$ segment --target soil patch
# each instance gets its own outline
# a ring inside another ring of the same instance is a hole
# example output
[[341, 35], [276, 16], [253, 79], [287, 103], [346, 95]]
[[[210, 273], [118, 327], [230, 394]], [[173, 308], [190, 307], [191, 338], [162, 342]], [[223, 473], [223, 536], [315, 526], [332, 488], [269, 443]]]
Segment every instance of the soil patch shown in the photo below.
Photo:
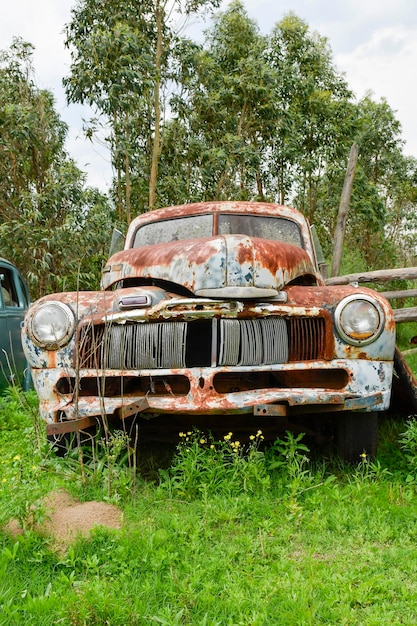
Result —
[[[53, 549], [59, 552], [65, 552], [71, 544], [80, 536], [85, 537], [89, 536], [91, 530], [98, 526], [116, 529], [122, 529], [122, 511], [114, 505], [98, 501], [80, 502], [64, 490], [50, 492], [43, 500], [41, 505], [45, 512], [45, 521], [35, 529], [52, 540]], [[16, 520], [12, 520], [5, 529], [15, 535], [23, 532]]]

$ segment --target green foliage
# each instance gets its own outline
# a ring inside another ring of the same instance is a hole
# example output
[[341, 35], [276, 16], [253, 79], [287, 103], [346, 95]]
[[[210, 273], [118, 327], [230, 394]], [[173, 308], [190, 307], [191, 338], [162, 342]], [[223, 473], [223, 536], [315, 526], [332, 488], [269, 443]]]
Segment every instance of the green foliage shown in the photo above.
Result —
[[354, 141], [361, 145], [345, 239], [346, 254], [355, 253], [361, 262], [355, 271], [410, 263], [415, 245], [414, 209], [416, 160], [402, 156], [401, 128], [386, 100], [376, 103], [369, 96], [356, 103], [344, 78], [337, 70], [326, 39], [311, 31], [305, 22], [290, 12], [274, 28], [270, 36], [261, 36], [255, 21], [249, 18], [241, 2], [234, 2], [216, 17], [203, 45], [183, 44], [177, 48], [177, 72], [182, 91], [172, 97], [171, 108], [175, 115], [164, 126], [164, 143], [160, 159], [159, 200], [161, 204], [172, 204], [178, 201], [223, 198], [276, 200], [293, 204], [315, 222], [324, 243], [327, 259], [332, 255], [331, 245], [349, 151]]
[[33, 46], [15, 38], [9, 51], [0, 51], [0, 109], [1, 113], [0, 132], [0, 147], [1, 163], [0, 174], [0, 217], [5, 220], [18, 216], [21, 205], [21, 197], [37, 193], [42, 195], [48, 183], [50, 169], [62, 154], [67, 128], [55, 112], [52, 93], [38, 89], [34, 84], [32, 62]]
[[20, 430], [28, 425], [28, 414], [32, 411], [35, 413], [37, 409], [37, 398], [35, 392], [30, 392], [24, 395], [15, 387], [7, 387], [2, 392], [0, 396], [0, 412], [2, 416], [0, 423], [0, 431], [9, 431]]
[[0, 153], [1, 157], [0, 180], [0, 247], [3, 255], [14, 261], [27, 280], [33, 298], [62, 289], [90, 288], [98, 285], [102, 263], [107, 255], [113, 218], [108, 199], [97, 191], [85, 188], [85, 177], [63, 149], [68, 127], [56, 115], [52, 93], [37, 88], [31, 63], [33, 48], [28, 44], [16, 39], [10, 50], [0, 54]]
[[295, 198], [297, 206], [313, 221], [316, 213], [322, 178], [330, 167], [339, 166], [349, 149], [353, 130], [351, 94], [344, 78], [335, 68], [329, 46], [326, 39], [309, 30], [308, 25], [294, 14], [289, 12], [274, 28], [269, 43], [269, 59], [277, 73], [276, 98], [280, 108], [278, 117], [286, 121], [278, 135], [274, 148], [275, 169], [284, 167], [284, 179], [289, 168], [293, 184], [284, 186], [281, 193], [282, 200], [290, 194]]
[[[413, 353], [415, 354], [408, 354], [410, 355], [405, 354], [405, 359], [408, 365], [414, 373], [415, 372], [417, 371], [417, 354]], [[414, 337], [414, 332], [413, 335]]]
[[[396, 330], [396, 341], [397, 345], [402, 352], [410, 348], [410, 340], [416, 335], [416, 331], [415, 322], [404, 322], [397, 324]], [[393, 306], [398, 306], [399, 309], [402, 306], [408, 306], [407, 301], [393, 301]], [[417, 372], [417, 368], [412, 370]], [[406, 358], [407, 356], [405, 353], [404, 355]]]
[[0, 445], [7, 450], [7, 454], [3, 455], [1, 461], [1, 476], [0, 490], [7, 493], [0, 511], [0, 524], [13, 517], [18, 521], [21, 528], [30, 530], [38, 523], [43, 520], [43, 510], [39, 502], [42, 492], [42, 483], [39, 479], [41, 471], [45, 449], [44, 443], [45, 439], [44, 428], [40, 428], [38, 413], [38, 401], [34, 392], [21, 393], [15, 388], [8, 388], [0, 397]]
[[292, 496], [294, 496], [306, 486], [306, 482], [310, 477], [309, 459], [307, 455], [309, 448], [301, 441], [304, 437], [303, 433], [296, 435], [287, 430], [285, 439], [278, 439], [267, 449], [266, 462], [269, 470], [281, 470], [289, 480], [290, 490]]

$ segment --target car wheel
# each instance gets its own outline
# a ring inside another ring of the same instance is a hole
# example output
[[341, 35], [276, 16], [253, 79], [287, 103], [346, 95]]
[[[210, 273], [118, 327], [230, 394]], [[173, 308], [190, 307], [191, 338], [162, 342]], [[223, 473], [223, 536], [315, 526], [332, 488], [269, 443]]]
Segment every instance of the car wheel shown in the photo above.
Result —
[[367, 458], [374, 458], [377, 452], [378, 436], [378, 412], [346, 412], [336, 416], [336, 447], [341, 457], [346, 461], [350, 463], [358, 463], [365, 453]]

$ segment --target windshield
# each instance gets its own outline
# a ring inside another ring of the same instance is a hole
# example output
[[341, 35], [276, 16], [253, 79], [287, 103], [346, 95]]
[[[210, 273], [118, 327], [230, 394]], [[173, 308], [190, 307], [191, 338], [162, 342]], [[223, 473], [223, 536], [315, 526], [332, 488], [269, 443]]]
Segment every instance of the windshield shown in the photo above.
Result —
[[298, 224], [286, 218], [244, 214], [228, 214], [218, 214], [217, 225], [216, 225], [215, 214], [206, 214], [182, 217], [145, 224], [137, 230], [134, 241], [134, 247], [138, 247], [182, 240], [186, 240], [229, 234], [237, 234], [289, 243], [303, 248], [303, 242]]
[[134, 241], [134, 247], [158, 244], [174, 241], [210, 237], [213, 233], [213, 216], [210, 214], [183, 217], [150, 223], [146, 224], [137, 230]]
[[303, 248], [300, 229], [296, 223], [290, 220], [284, 218], [254, 215], [224, 214], [219, 214], [218, 231], [219, 234], [242, 234], [254, 237], [273, 240], [292, 244]]

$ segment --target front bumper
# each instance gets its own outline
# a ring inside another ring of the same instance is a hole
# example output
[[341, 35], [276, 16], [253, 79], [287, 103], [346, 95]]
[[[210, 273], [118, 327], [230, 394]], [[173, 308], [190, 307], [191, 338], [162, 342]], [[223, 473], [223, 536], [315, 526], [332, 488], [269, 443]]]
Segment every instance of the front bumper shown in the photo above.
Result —
[[[101, 417], [113, 415], [122, 419], [138, 414], [147, 419], [160, 415], [227, 415], [288, 416], [300, 414], [342, 411], [381, 411], [389, 408], [393, 370], [393, 362], [339, 359], [331, 361], [298, 363], [248, 368], [235, 367], [221, 368], [198, 368], [171, 370], [138, 370], [130, 371], [114, 370], [102, 372], [91, 370], [72, 371], [59, 368], [49, 369], [36, 369], [32, 371], [34, 382], [40, 401], [40, 410], [50, 432], [57, 432], [54, 424], [62, 423], [61, 432], [81, 429]], [[218, 377], [230, 377], [235, 381], [261, 378], [263, 374], [273, 375], [276, 380], [291, 381], [281, 386], [276, 383], [273, 388], [263, 387], [241, 389], [238, 384], [233, 388], [219, 389]], [[122, 392], [108, 394], [104, 381], [145, 380], [151, 381], [148, 391], [129, 390], [129, 386]], [[180, 392], [170, 385], [171, 377], [187, 380], [187, 390]], [[78, 391], [95, 380], [95, 387], [104, 391], [84, 395]], [[70, 386], [75, 390], [62, 394], [63, 385], [67, 380], [78, 381]], [[154, 389], [152, 381], [156, 379], [160, 382]], [[343, 381], [343, 386], [338, 385], [330, 380]]]

